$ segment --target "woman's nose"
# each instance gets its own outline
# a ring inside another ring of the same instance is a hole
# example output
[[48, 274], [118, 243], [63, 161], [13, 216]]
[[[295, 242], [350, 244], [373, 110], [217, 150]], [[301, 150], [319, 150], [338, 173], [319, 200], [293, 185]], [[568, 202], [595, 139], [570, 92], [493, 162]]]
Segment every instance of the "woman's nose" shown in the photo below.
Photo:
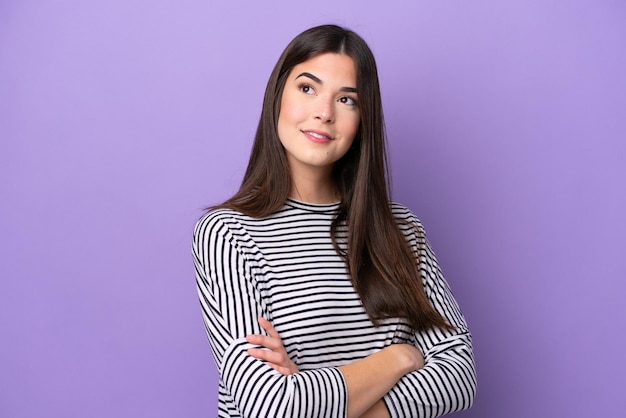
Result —
[[315, 110], [315, 118], [323, 123], [332, 123], [334, 120], [334, 110], [333, 101], [330, 99], [321, 98], [318, 102], [318, 106]]

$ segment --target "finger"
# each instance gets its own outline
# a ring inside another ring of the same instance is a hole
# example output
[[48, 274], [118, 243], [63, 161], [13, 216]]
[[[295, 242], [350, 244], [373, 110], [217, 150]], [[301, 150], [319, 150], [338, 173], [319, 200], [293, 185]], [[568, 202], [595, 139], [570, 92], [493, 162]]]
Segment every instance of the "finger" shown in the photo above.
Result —
[[269, 350], [256, 348], [251, 348], [247, 350], [249, 355], [253, 357], [276, 365], [282, 367], [287, 367], [290, 361], [286, 355], [286, 354]]
[[285, 376], [289, 376], [290, 375], [294, 373], [287, 367], [282, 366], [272, 363], [266, 363], [270, 366], [275, 370]]
[[279, 351], [284, 350], [284, 348], [281, 341], [275, 338], [257, 334], [253, 334], [246, 336], [246, 339], [249, 343], [257, 345], [273, 350]]
[[280, 339], [280, 337], [278, 333], [269, 321], [262, 317], [259, 317], [258, 320], [259, 325], [268, 333], [271, 337]]

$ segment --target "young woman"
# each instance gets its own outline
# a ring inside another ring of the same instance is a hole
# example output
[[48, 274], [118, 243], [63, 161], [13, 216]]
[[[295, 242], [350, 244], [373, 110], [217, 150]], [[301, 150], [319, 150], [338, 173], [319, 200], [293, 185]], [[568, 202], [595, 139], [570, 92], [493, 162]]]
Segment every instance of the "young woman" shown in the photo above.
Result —
[[193, 248], [197, 282], [204, 322], [219, 375], [219, 417], [434, 417], [470, 407], [475, 393], [475, 374], [470, 333], [424, 235], [421, 224], [407, 208], [389, 201], [382, 108], [375, 59], [366, 44], [355, 32], [327, 24], [302, 32], [287, 46], [270, 76], [249, 164], [239, 191], [223, 204], [213, 208], [199, 220], [194, 231]]

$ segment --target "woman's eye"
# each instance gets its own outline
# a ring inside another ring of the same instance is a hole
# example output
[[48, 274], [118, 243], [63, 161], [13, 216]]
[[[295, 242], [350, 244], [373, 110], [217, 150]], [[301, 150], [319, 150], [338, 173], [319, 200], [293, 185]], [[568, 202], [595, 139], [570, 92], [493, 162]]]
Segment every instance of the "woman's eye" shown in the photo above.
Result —
[[352, 106], [356, 106], [357, 103], [356, 100], [350, 97], [346, 96], [339, 98], [340, 103], [346, 104]]
[[308, 94], [310, 95], [315, 93], [313, 87], [307, 84], [304, 84], [299, 86], [300, 91], [301, 91], [306, 94]]

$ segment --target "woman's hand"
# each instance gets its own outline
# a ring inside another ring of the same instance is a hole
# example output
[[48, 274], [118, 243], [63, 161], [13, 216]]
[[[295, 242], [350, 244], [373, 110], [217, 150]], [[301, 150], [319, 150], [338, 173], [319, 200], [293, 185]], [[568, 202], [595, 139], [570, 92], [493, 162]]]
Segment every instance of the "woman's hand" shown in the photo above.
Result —
[[248, 354], [253, 357], [265, 361], [270, 366], [280, 373], [286, 376], [300, 372], [298, 368], [288, 355], [283, 345], [281, 338], [270, 322], [259, 316], [258, 321], [259, 325], [268, 333], [268, 336], [257, 334], [252, 334], [245, 337], [249, 343], [262, 346], [264, 348], [252, 348], [248, 349]]

